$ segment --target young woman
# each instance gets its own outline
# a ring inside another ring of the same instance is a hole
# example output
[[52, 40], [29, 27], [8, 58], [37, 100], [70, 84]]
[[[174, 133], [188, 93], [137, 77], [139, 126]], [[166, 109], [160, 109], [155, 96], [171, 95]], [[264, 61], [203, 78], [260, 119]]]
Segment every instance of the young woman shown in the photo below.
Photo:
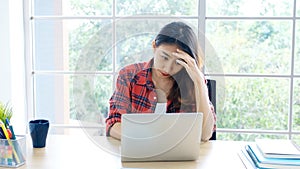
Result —
[[110, 100], [110, 111], [106, 120], [106, 135], [119, 139], [121, 138], [121, 115], [127, 113], [154, 113], [157, 103], [166, 103], [166, 113], [193, 112], [203, 112], [202, 140], [205, 141], [209, 139], [215, 129], [216, 116], [213, 106], [208, 97], [208, 92], [205, 78], [201, 71], [202, 64], [202, 53], [196, 36], [191, 27], [182, 22], [173, 22], [164, 26], [158, 34], [152, 44], [154, 56], [149, 62], [137, 63], [127, 66], [120, 70], [116, 85], [116, 88]]

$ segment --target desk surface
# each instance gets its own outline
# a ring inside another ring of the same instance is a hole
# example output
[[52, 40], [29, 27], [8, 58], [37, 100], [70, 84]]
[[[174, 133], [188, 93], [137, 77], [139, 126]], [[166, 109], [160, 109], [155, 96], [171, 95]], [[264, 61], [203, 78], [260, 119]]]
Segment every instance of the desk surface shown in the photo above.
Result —
[[168, 162], [121, 162], [119, 151], [120, 141], [102, 136], [93, 137], [92, 139], [87, 136], [85, 137], [78, 137], [70, 135], [49, 135], [47, 139], [46, 148], [32, 148], [32, 143], [29, 135], [27, 138], [27, 159], [26, 164], [18, 168], [27, 169], [41, 169], [72, 168], [124, 168], [153, 168], [157, 169], [164, 168], [188, 169], [201, 168], [224, 168], [239, 169], [244, 168], [244, 166], [237, 154], [242, 142], [226, 141], [212, 141], [201, 143], [201, 151], [199, 159], [196, 161]]

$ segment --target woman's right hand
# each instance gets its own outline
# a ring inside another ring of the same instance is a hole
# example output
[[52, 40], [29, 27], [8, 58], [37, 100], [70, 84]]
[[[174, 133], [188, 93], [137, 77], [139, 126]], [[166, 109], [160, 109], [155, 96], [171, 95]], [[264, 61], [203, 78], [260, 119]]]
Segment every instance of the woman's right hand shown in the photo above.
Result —
[[116, 139], [121, 140], [121, 124], [122, 123], [118, 122], [116, 123], [111, 127], [110, 132], [110, 136]]

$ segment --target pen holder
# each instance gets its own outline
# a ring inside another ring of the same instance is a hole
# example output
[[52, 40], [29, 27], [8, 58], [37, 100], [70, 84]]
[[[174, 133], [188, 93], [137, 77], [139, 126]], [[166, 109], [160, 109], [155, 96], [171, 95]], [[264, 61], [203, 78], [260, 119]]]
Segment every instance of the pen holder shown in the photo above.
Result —
[[25, 164], [26, 146], [26, 137], [24, 136], [16, 136], [16, 139], [12, 140], [2, 139], [0, 139], [0, 167], [18, 167], [24, 164]]

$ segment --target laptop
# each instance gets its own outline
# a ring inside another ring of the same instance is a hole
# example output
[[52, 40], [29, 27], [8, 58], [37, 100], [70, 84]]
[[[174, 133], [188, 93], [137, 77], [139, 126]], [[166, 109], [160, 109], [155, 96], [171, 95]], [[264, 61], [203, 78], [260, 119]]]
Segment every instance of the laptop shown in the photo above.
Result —
[[175, 113], [153, 114], [138, 114], [122, 114], [122, 122], [121, 129], [122, 127], [121, 146], [121, 161], [174, 161], [197, 160], [199, 156], [202, 130], [203, 113]]

